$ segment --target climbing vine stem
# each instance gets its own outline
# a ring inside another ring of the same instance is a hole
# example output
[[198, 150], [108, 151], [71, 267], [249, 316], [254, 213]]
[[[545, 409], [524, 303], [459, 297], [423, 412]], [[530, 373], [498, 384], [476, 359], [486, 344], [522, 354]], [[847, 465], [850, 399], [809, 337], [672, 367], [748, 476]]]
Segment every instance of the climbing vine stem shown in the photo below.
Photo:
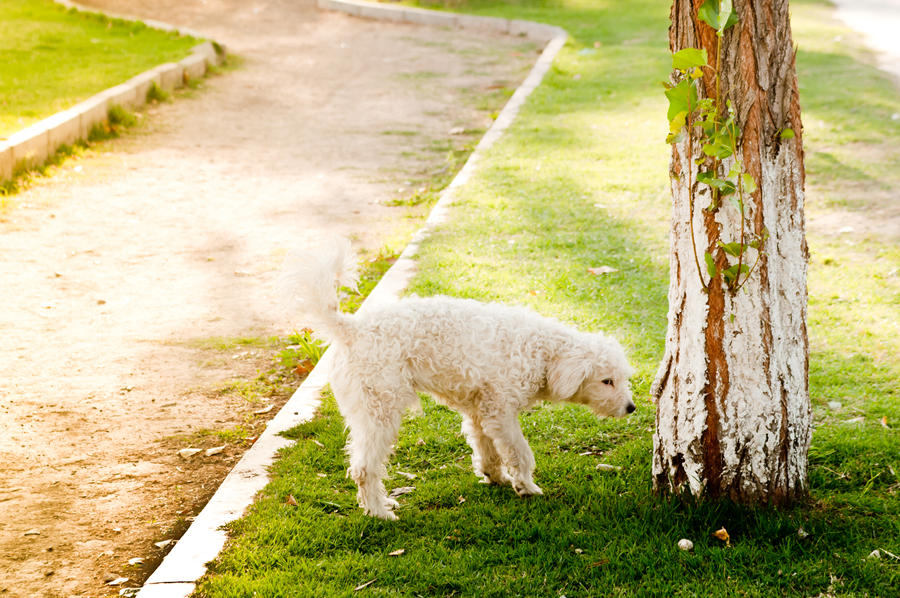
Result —
[[[698, 275], [703, 288], [706, 292], [716, 279], [720, 279], [731, 293], [737, 293], [745, 284], [759, 264], [763, 244], [767, 235], [765, 229], [759, 232], [748, 230], [747, 201], [757, 189], [755, 178], [746, 171], [738, 152], [741, 135], [734, 108], [730, 100], [723, 101], [720, 76], [723, 33], [739, 21], [730, 0], [707, 0], [698, 10], [698, 18], [715, 30], [717, 34], [715, 64], [710, 66], [706, 49], [686, 48], [672, 54], [674, 75], [671, 82], [664, 83], [669, 104], [668, 110], [669, 132], [666, 143], [676, 144], [686, 141], [688, 195], [691, 242]], [[725, 268], [717, 266], [723, 262], [707, 250], [704, 256], [709, 282], [705, 280], [700, 264], [693, 223], [698, 194], [694, 187], [693, 167], [698, 166], [696, 182], [708, 187], [711, 200], [705, 210], [713, 214], [722, 208], [722, 201], [727, 198], [738, 211], [740, 219], [739, 240], [727, 242], [720, 238], [716, 239], [714, 250], [724, 257]], [[715, 96], [700, 99], [699, 81], [704, 75], [704, 70], [713, 72]], [[703, 155], [694, 159], [694, 143], [700, 144]], [[750, 249], [757, 253], [753, 266], [748, 266]], [[787, 138], [794, 133], [786, 128], [781, 135]], [[730, 168], [724, 173], [726, 161], [731, 159]]]

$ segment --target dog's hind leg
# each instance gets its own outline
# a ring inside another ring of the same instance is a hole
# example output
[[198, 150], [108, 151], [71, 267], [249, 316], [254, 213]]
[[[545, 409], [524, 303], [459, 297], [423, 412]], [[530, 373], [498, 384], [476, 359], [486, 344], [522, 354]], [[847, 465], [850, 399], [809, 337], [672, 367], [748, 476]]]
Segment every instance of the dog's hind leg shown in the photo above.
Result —
[[512, 486], [520, 496], [537, 495], [543, 494], [541, 490], [533, 481], [533, 474], [535, 467], [535, 459], [528, 443], [521, 431], [516, 412], [510, 412], [486, 418], [482, 421], [482, 428], [485, 434], [491, 438], [511, 479]]
[[510, 479], [503, 470], [502, 462], [492, 440], [484, 433], [478, 420], [463, 413], [462, 430], [472, 450], [472, 463], [475, 474], [480, 477], [484, 483], [493, 483], [498, 484], [511, 483]]
[[360, 506], [367, 514], [389, 520], [396, 520], [397, 516], [390, 510], [399, 504], [387, 496], [383, 480], [386, 474], [385, 463], [392, 451], [396, 441], [406, 403], [391, 393], [382, 393], [378, 395], [368, 396], [358, 402], [355, 409], [345, 414], [345, 420], [350, 429], [347, 447], [350, 460], [349, 474], [358, 486], [358, 501]]

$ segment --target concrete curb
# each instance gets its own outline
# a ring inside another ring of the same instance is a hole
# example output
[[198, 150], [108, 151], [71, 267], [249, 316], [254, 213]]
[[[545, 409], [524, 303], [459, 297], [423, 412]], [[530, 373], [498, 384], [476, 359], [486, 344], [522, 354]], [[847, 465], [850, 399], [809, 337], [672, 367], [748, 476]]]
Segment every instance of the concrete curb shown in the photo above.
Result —
[[[219, 66], [224, 58], [224, 48], [207, 41], [192, 48], [191, 54], [177, 63], [166, 63], [135, 76], [124, 83], [105, 90], [66, 110], [53, 115], [15, 133], [5, 140], [0, 140], [0, 182], [13, 178], [17, 172], [43, 165], [63, 144], [70, 145], [80, 140], [86, 140], [93, 126], [108, 121], [108, 110], [117, 105], [133, 110], [142, 106], [147, 102], [147, 94], [154, 84], [164, 91], [169, 92], [184, 85], [191, 79], [204, 76], [210, 66]], [[170, 25], [151, 21], [143, 21], [150, 26], [169, 31], [180, 31]], [[91, 12], [67, 0], [55, 0], [66, 8]], [[204, 38], [201, 34], [189, 33], [193, 37]]]
[[[269, 483], [269, 469], [276, 459], [278, 451], [293, 444], [279, 434], [314, 417], [330, 373], [332, 353], [327, 350], [317, 365], [234, 468], [186, 532], [138, 592], [138, 598], [186, 598], [194, 592], [196, 582], [206, 573], [206, 564], [219, 555], [227, 539], [223, 526], [241, 517], [257, 495]], [[421, 243], [436, 227], [445, 222], [459, 187], [469, 180], [482, 154], [499, 139], [512, 122], [528, 96], [540, 83], [568, 36], [562, 28], [537, 23], [442, 13], [349, 0], [318, 0], [319, 7], [344, 12], [354, 16], [426, 25], [481, 29], [522, 35], [547, 44], [525, 80], [517, 89], [454, 179], [441, 195], [425, 223], [361, 306], [360, 311], [367, 311], [398, 299], [416, 271], [415, 256]]]

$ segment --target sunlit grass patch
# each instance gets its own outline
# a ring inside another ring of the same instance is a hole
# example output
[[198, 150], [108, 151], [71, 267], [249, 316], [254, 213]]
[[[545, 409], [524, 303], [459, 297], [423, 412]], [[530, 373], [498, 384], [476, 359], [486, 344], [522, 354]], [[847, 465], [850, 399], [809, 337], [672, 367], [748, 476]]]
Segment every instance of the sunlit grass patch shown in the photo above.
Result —
[[133, 76], [163, 63], [181, 60], [198, 41], [178, 34], [151, 29], [142, 23], [109, 19], [100, 15], [68, 10], [49, 0], [17, 0], [0, 2], [0, 62], [3, 66], [0, 78], [0, 137], [7, 136], [43, 118], [70, 107], [98, 92], [121, 83]]

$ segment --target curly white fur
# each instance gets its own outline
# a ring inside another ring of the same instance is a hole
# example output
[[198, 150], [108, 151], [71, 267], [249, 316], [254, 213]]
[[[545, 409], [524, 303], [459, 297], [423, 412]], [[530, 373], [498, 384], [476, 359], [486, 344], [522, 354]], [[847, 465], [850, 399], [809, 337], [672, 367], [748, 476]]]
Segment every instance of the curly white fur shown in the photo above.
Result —
[[349, 474], [358, 485], [358, 503], [369, 514], [386, 519], [397, 519], [392, 510], [398, 503], [387, 496], [383, 483], [385, 463], [396, 440], [405, 408], [418, 404], [418, 390], [432, 395], [437, 401], [462, 413], [464, 433], [473, 451], [472, 461], [475, 472], [487, 482], [510, 483], [520, 496], [542, 494], [532, 479], [536, 460], [518, 424], [518, 413], [540, 400], [567, 401], [586, 405], [599, 415], [622, 417], [634, 410], [629, 381], [633, 371], [619, 342], [602, 334], [580, 332], [525, 308], [446, 297], [406, 298], [388, 306], [351, 316], [338, 311], [337, 288], [354, 280], [348, 241], [322, 244], [289, 267], [286, 279], [310, 323], [332, 341], [333, 361], [330, 383], [341, 412], [349, 428]]

